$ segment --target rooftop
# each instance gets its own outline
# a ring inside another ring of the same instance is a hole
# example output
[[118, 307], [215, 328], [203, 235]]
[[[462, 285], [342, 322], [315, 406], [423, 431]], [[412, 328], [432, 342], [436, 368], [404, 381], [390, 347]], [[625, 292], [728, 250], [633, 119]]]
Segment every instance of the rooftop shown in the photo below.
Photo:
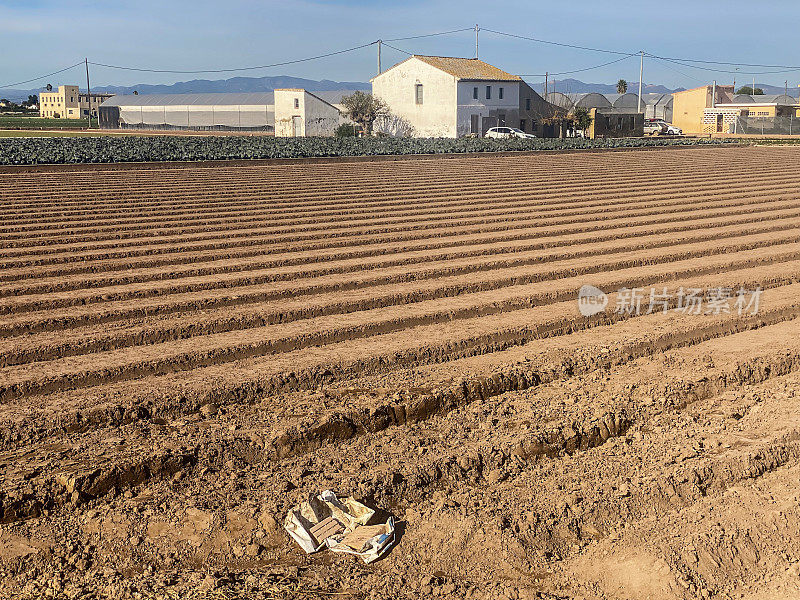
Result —
[[104, 102], [102, 106], [164, 106], [175, 105], [179, 106], [192, 105], [274, 105], [274, 92], [238, 93], [206, 93], [184, 94], [160, 94], [120, 95], [114, 96]]
[[446, 57], [436, 56], [413, 55], [412, 57], [441, 70], [460, 79], [473, 80], [506, 81], [522, 81], [519, 76], [511, 74], [481, 60], [473, 58]]

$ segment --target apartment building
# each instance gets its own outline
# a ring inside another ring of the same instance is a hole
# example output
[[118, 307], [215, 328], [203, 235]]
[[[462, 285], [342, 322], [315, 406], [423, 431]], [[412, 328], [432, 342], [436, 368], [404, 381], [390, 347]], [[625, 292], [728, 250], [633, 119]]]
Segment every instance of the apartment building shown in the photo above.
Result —
[[60, 85], [57, 91], [48, 91], [39, 93], [39, 117], [71, 119], [87, 118], [90, 110], [93, 117], [97, 116], [100, 104], [115, 94], [92, 93], [91, 97], [85, 93], [81, 93], [77, 85]]

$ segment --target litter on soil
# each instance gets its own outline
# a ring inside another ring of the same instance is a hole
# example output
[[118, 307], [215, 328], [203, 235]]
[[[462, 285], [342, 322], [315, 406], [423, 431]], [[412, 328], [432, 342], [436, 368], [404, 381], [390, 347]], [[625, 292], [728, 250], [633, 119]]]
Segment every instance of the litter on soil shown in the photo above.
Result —
[[318, 495], [311, 495], [309, 499], [289, 511], [285, 520], [284, 528], [306, 553], [312, 553], [327, 548], [335, 552], [349, 553], [359, 556], [368, 564], [374, 561], [384, 554], [394, 542], [394, 520], [390, 515], [385, 523], [369, 525], [376, 512], [351, 497], [339, 500], [333, 491], [327, 490]]

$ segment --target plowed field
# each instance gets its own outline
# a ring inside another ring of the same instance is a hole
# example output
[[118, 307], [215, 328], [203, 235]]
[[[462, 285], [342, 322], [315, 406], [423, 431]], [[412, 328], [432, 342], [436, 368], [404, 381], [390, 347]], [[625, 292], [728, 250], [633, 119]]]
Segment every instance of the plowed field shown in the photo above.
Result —
[[[169, 165], [113, 169], [79, 167], [0, 172], [0, 597], [138, 597], [349, 598], [792, 598], [800, 596], [800, 327], [800, 150], [788, 147], [707, 148], [214, 167]], [[368, 567], [344, 555], [304, 555], [280, 528], [287, 508], [327, 488], [391, 512], [400, 522], [400, 540], [386, 558]], [[608, 293], [606, 310], [583, 317], [576, 298], [585, 283]], [[680, 303], [685, 290], [701, 290], [702, 308], [692, 312]], [[627, 304], [625, 287], [642, 291], [641, 311]], [[650, 299], [666, 289], [670, 292], [662, 311]], [[737, 290], [760, 303], [736, 307]], [[720, 289], [731, 293], [724, 304], [712, 302]]]

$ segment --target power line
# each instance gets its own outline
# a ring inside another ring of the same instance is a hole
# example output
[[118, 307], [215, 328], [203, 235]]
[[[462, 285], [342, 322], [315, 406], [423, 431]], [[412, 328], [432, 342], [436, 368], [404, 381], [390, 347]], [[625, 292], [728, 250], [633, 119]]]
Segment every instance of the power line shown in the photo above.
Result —
[[663, 64], [662, 66], [688, 79], [701, 83], [707, 82], [707, 80], [698, 78], [687, 74], [671, 66], [662, 60]]
[[734, 70], [716, 69], [708, 67], [703, 67], [688, 63], [677, 59], [673, 59], [646, 54], [646, 56], [662, 61], [668, 62], [695, 69], [705, 71], [717, 73], [736, 74], [759, 75], [772, 75], [800, 71], [800, 67], [783, 70], [769, 71], [748, 71]]
[[628, 56], [632, 54], [638, 54], [638, 52], [634, 53], [611, 50], [589, 47], [565, 43], [549, 41], [521, 35], [481, 28], [480, 31], [485, 31], [499, 35], [532, 41], [540, 43], [572, 48], [603, 53], [622, 55]]
[[446, 35], [463, 32], [470, 31], [474, 31], [474, 27], [469, 27], [467, 28], [458, 29], [441, 32], [411, 36], [394, 38], [387, 40], [381, 40], [385, 43], [387, 41], [400, 41], [416, 39], [438, 36]]
[[413, 56], [413, 53], [411, 52], [406, 51], [391, 45], [382, 40], [382, 44], [387, 47], [410, 56]]
[[18, 82], [0, 86], [0, 89], [8, 89], [18, 85], [21, 85], [32, 82], [47, 78], [52, 76], [69, 70], [84, 64], [84, 60], [79, 62], [66, 68], [38, 77]]
[[[800, 71], [800, 66], [788, 65], [777, 65], [723, 61], [718, 61], [698, 59], [690, 59], [657, 55], [645, 52], [645, 56], [662, 60], [673, 62], [677, 64], [688, 63], [692, 63], [740, 67], [752, 67], [772, 69], [783, 69], [779, 71], [747, 72], [739, 71], [739, 73], [756, 74], [778, 74], [785, 72]], [[631, 53], [614, 50], [584, 46], [559, 42], [493, 30], [481, 27], [481, 31], [485, 31], [500, 35], [546, 44], [609, 54], [638, 54], [638, 52]], [[709, 68], [705, 70], [727, 73], [734, 73], [738, 71], [719, 70]], [[688, 64], [682, 66], [694, 66]], [[700, 69], [704, 67], [693, 67]]]
[[603, 67], [620, 62], [627, 59], [637, 55], [637, 53], [633, 53], [611, 61], [598, 65], [590, 67], [574, 70], [569, 71], [552, 73], [544, 74], [524, 74], [519, 76], [524, 77], [543, 77], [546, 75], [554, 76], [552, 75], [561, 75], [570, 74], [587, 71]]
[[246, 67], [219, 69], [197, 70], [172, 70], [141, 68], [106, 64], [89, 61], [89, 64], [109, 68], [142, 72], [183, 74], [216, 73], [256, 70], [306, 62], [350, 52], [372, 46], [376, 44], [377, 40], [375, 41], [345, 49], [305, 58], [263, 65]]
[[716, 61], [696, 59], [690, 59], [671, 57], [666, 57], [645, 53], [648, 57], [666, 60], [681, 61], [691, 63], [712, 64], [734, 66], [769, 68], [784, 69], [788, 71], [793, 71], [800, 70], [800, 66], [782, 65], [774, 65], [750, 63], [731, 62], [723, 61]]

